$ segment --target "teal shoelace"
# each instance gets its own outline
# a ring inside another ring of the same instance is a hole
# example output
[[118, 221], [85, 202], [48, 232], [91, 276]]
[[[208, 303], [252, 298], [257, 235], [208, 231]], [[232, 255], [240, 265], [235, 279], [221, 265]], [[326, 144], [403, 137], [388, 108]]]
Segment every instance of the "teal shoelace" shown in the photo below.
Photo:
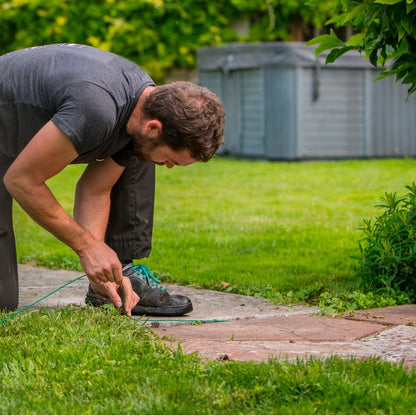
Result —
[[165, 290], [167, 289], [162, 286], [161, 285], [161, 281], [154, 276], [148, 268], [147, 266], [143, 265], [138, 265], [131, 267], [133, 268], [131, 269], [136, 271], [138, 275], [142, 275], [142, 278], [148, 281], [151, 285], [156, 287], [161, 290]]
[[[160, 285], [162, 282], [153, 275], [147, 266], [141, 264], [134, 266], [130, 269], [136, 271], [136, 273], [149, 283], [152, 286], [162, 291], [166, 290], [167, 289]], [[121, 284], [122, 290], [122, 306], [125, 311], [125, 291], [124, 286], [125, 285]], [[133, 319], [135, 318], [130, 318]]]

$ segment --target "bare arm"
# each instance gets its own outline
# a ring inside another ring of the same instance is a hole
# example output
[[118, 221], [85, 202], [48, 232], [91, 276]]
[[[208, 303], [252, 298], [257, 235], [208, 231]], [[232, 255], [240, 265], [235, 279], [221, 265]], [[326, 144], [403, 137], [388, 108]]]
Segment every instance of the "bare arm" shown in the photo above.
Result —
[[6, 187], [13, 197], [34, 220], [69, 246], [77, 253], [82, 252], [83, 248], [88, 245], [92, 237], [89, 233], [72, 219], [61, 207], [45, 183], [46, 180], [58, 173], [76, 157], [77, 153], [68, 137], [51, 122], [48, 122], [34, 137], [12, 164], [6, 173], [3, 180]]
[[[80, 215], [82, 223], [78, 222], [65, 212], [47, 186], [45, 181], [58, 173], [73, 160], [77, 157], [77, 153], [70, 139], [51, 122], [47, 122], [33, 138], [8, 169], [3, 180], [6, 187], [13, 197], [34, 220], [74, 250], [78, 255], [84, 270], [91, 282], [125, 282], [121, 270], [121, 265], [115, 252], [105, 244], [101, 237], [95, 237], [96, 224], [90, 231], [83, 225], [87, 223], [86, 211], [82, 209]], [[128, 297], [133, 298], [131, 288], [127, 287]], [[125, 312], [130, 313], [130, 304]], [[113, 180], [116, 180], [117, 174], [113, 174]], [[122, 172], [121, 166], [118, 173]]]
[[[111, 192], [112, 188], [124, 170], [124, 167], [120, 166], [110, 158], [100, 162], [94, 162], [89, 164], [77, 184], [75, 196], [74, 213], [74, 219], [94, 236], [95, 239], [104, 242], [108, 221], [111, 202]], [[122, 294], [122, 290], [121, 286], [108, 282], [91, 282], [94, 292], [111, 300], [116, 306]], [[132, 289], [130, 280], [127, 278], [123, 278], [123, 283], [125, 295], [126, 313], [130, 315], [130, 311], [137, 303], [140, 299]], [[96, 261], [96, 265], [91, 264], [91, 268], [99, 266], [101, 259], [97, 259], [89, 258], [90, 262]]]
[[118, 180], [124, 169], [110, 158], [100, 162], [94, 162], [89, 164], [77, 184], [75, 196], [74, 213], [75, 220], [85, 228], [98, 240], [104, 241], [109, 215], [111, 200], [111, 189]]

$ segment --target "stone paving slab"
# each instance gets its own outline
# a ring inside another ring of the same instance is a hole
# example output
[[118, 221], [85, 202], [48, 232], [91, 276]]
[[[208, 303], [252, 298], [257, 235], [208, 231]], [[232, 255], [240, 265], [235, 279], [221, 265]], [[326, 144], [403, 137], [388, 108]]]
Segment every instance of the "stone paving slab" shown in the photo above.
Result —
[[[170, 293], [182, 294], [191, 297], [195, 310], [186, 316], [177, 318], [150, 318], [146, 324], [152, 326], [152, 330], [168, 344], [176, 348], [180, 343], [184, 352], [191, 353], [196, 352], [209, 359], [248, 360], [266, 360], [270, 358], [289, 359], [312, 357], [327, 358], [334, 355], [361, 359], [376, 357], [395, 363], [403, 362], [410, 367], [416, 364], [416, 305], [409, 305], [360, 311], [334, 318], [317, 315], [318, 309], [311, 307], [298, 306], [288, 307], [275, 305], [269, 300], [174, 285], [166, 285]], [[27, 306], [81, 275], [77, 272], [47, 269], [25, 265], [19, 266], [20, 298], [19, 308]], [[87, 278], [82, 278], [48, 297], [33, 307], [60, 307], [72, 304], [83, 306], [88, 284]], [[218, 322], [195, 324], [201, 322], [214, 320]]]
[[375, 323], [360, 322], [343, 319], [319, 316], [295, 316], [257, 318], [231, 321], [226, 323], [209, 323], [196, 326], [166, 327], [155, 328], [152, 330], [174, 348], [179, 344], [186, 353], [201, 352], [203, 356], [212, 359], [221, 359], [225, 357], [230, 360], [266, 360], [270, 358], [290, 359], [317, 356], [324, 358], [334, 355], [346, 357], [366, 358], [377, 355], [377, 351], [366, 345], [360, 345], [356, 341], [379, 333], [384, 330], [385, 326]]
[[362, 359], [376, 357], [398, 364], [403, 361], [409, 367], [416, 365], [416, 327], [403, 325], [389, 327], [382, 324], [357, 322], [352, 326], [347, 325], [348, 320], [336, 318], [318, 317], [297, 317], [292, 316], [270, 322], [270, 318], [258, 318], [242, 323], [235, 322], [216, 324], [206, 324], [196, 327], [183, 326], [153, 329], [167, 344], [175, 348], [180, 344], [183, 350], [187, 353], [197, 352], [209, 359], [223, 359], [240, 361], [253, 360], [258, 361], [272, 358], [285, 359], [292, 359], [313, 357], [326, 358], [333, 356]]
[[355, 311], [352, 315], [347, 313], [343, 315], [347, 319], [378, 323], [386, 325], [416, 325], [416, 305], [400, 305], [398, 306], [381, 308]]
[[323, 342], [354, 341], [380, 332], [386, 328], [382, 325], [375, 323], [360, 322], [321, 316], [304, 316], [294, 315], [294, 316], [258, 318], [238, 320], [222, 323], [208, 323], [200, 325], [188, 325], [179, 327], [157, 328], [157, 332], [169, 337], [174, 336], [182, 340], [192, 342], [214, 340], [224, 341], [228, 340], [237, 341], [287, 341], [291, 342], [308, 341], [315, 342], [319, 341]]
[[312, 342], [308, 341], [302, 342], [274, 341], [223, 341], [219, 342], [214, 340], [194, 341], [173, 340], [164, 342], [175, 349], [180, 343], [182, 350], [186, 353], [198, 353], [203, 357], [213, 360], [250, 361], [266, 361], [270, 359], [290, 360], [305, 359], [312, 357], [317, 357], [321, 359], [325, 359], [335, 356], [346, 358], [365, 359], [370, 357], [377, 356], [377, 352], [368, 347], [354, 343], [342, 342]]
[[360, 340], [359, 344], [370, 348], [375, 351], [375, 355], [381, 357], [389, 362], [399, 363], [403, 360], [410, 368], [416, 366], [416, 326], [400, 325], [392, 327], [373, 336]]

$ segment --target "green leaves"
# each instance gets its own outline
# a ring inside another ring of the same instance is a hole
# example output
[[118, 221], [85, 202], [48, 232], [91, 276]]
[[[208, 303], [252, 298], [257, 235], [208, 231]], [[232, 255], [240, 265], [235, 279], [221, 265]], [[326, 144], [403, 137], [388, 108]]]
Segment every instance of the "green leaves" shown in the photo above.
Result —
[[366, 58], [375, 66], [381, 65], [383, 69], [380, 78], [393, 75], [404, 84], [409, 86], [409, 95], [416, 90], [415, 60], [416, 50], [416, 0], [364, 0], [362, 1], [344, 1], [344, 12], [327, 22], [327, 24], [334, 24], [339, 27], [346, 26], [352, 26], [357, 33], [350, 38], [343, 47], [337, 40], [337, 36], [333, 32], [325, 37], [314, 38], [309, 44], [320, 44], [316, 49], [317, 54], [327, 50], [331, 50], [327, 58], [327, 63], [333, 62], [343, 54], [352, 49], [365, 52]]
[[374, 221], [364, 220], [361, 229], [363, 237], [359, 244], [360, 252], [359, 265], [356, 269], [356, 274], [361, 280], [364, 287], [377, 290], [379, 292], [391, 295], [399, 295], [403, 293], [413, 298], [416, 296], [416, 186], [414, 182], [411, 186], [406, 186], [410, 193], [400, 198], [396, 193], [386, 193], [380, 200], [378, 207], [384, 211]]
[[162, 82], [165, 76], [176, 67], [193, 68], [196, 63], [196, 49], [202, 46], [212, 46], [237, 40], [237, 35], [230, 27], [230, 19], [239, 13], [231, 3], [185, 0], [179, 2], [175, 0], [153, 1], [122, 0], [81, 0], [77, 1], [59, 0], [50, 0], [47, 5], [41, 0], [0, 0], [0, 54], [22, 48], [42, 44], [63, 42], [84, 43], [120, 54], [144, 67], [157, 82]]
[[336, 49], [333, 49], [327, 56], [326, 60], [326, 64], [332, 63], [341, 56], [351, 50], [355, 48], [351, 46], [347, 46], [345, 47], [340, 48]]
[[[237, 41], [255, 41], [298, 40], [303, 35], [309, 36], [310, 30], [314, 27], [321, 29], [325, 21], [339, 13], [339, 0], [316, 1], [286, 0], [148, 0], [49, 0], [46, 7], [44, 0], [0, 0], [0, 54], [34, 45], [63, 42], [84, 43], [119, 54], [137, 63], [150, 73], [157, 82], [164, 82], [174, 68], [194, 68], [196, 63], [196, 50], [201, 47], [214, 46]], [[242, 22], [250, 27], [244, 27], [240, 35], [235, 27]]]
[[327, 55], [326, 60], [326, 64], [332, 63], [342, 55], [351, 50], [354, 49], [354, 46], [350, 46], [348, 45], [337, 37], [333, 30], [331, 30], [331, 33], [319, 36], [313, 39], [307, 43], [307, 47], [316, 44], [320, 44], [315, 50], [315, 55], [318, 55], [323, 52], [327, 50], [331, 50], [331, 52]]
[[330, 34], [325, 34], [317, 37], [313, 39], [307, 43], [307, 46], [318, 44], [321, 44], [315, 49], [315, 53], [318, 54], [322, 53], [323, 51], [345, 45], [345, 43], [336, 36], [333, 30], [332, 29]]
[[[383, 4], [388, 5], [393, 5], [405, 1], [403, 0], [375, 0], [375, 3]], [[413, 0], [407, 0], [408, 4], [409, 3], [413, 2]]]

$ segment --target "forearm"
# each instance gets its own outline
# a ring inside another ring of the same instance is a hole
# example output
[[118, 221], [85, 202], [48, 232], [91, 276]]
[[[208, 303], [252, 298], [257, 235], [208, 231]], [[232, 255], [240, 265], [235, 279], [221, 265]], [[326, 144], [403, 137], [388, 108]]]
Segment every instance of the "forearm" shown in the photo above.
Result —
[[103, 282], [118, 282], [122, 279], [120, 262], [115, 252], [103, 242], [97, 239], [85, 228], [64, 211], [46, 185], [37, 185], [25, 186], [25, 181], [21, 182], [6, 181], [6, 186], [10, 193], [28, 214], [38, 223], [74, 250], [79, 257], [82, 266], [86, 274], [90, 280], [96, 283]]
[[109, 218], [110, 204], [110, 193], [100, 194], [94, 194], [83, 191], [78, 185], [75, 193], [74, 214], [74, 218], [77, 222], [91, 233], [97, 240], [104, 241], [105, 239], [105, 234]]
[[68, 215], [55, 198], [49, 189], [46, 184], [31, 184], [11, 180], [6, 185], [11, 195], [28, 214], [40, 225], [75, 251], [79, 255], [90, 243], [93, 237], [87, 229], [78, 223]]
[[97, 240], [104, 241], [109, 218], [111, 202], [111, 192], [114, 185], [122, 174], [124, 167], [117, 165], [110, 157], [104, 161], [100, 162], [94, 162], [88, 165], [78, 182], [76, 187], [74, 209], [74, 217], [78, 223], [87, 229]]

